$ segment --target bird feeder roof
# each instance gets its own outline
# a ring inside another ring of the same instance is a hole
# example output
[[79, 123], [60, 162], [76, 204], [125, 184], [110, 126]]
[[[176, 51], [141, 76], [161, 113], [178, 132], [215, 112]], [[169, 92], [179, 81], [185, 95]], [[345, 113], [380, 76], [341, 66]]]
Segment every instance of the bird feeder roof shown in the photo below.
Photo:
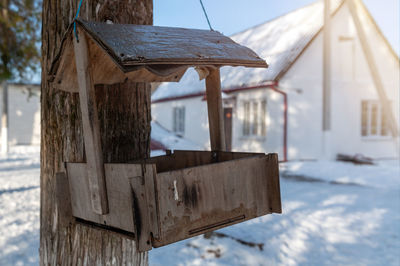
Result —
[[[94, 84], [111, 84], [121, 82], [127, 79], [146, 82], [161, 81], [179, 81], [188, 67], [205, 67], [238, 66], [266, 68], [268, 64], [249, 48], [239, 45], [229, 38], [216, 31], [152, 26], [147, 25], [113, 24], [77, 20], [77, 30], [83, 32], [87, 39], [90, 56], [90, 63], [92, 68]], [[76, 89], [76, 72], [73, 41], [73, 28], [71, 24], [62, 42], [59, 52], [51, 67], [50, 74], [57, 85], [61, 89], [70, 91]]]

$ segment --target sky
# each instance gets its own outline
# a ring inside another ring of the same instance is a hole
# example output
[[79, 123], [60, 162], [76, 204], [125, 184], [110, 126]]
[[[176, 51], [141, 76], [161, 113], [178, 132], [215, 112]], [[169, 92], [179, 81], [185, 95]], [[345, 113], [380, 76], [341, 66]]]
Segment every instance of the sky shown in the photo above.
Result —
[[[316, 1], [317, 0], [216, 0], [202, 0], [213, 28], [226, 35], [230, 35], [264, 22]], [[154, 25], [190, 28], [209, 29], [208, 25], [202, 10], [199, 0], [154, 0]], [[400, 32], [400, 20], [399, 13], [400, 7], [399, 0], [363, 0], [365, 4], [385, 36], [391, 44], [398, 55], [400, 51], [400, 40], [399, 36]]]

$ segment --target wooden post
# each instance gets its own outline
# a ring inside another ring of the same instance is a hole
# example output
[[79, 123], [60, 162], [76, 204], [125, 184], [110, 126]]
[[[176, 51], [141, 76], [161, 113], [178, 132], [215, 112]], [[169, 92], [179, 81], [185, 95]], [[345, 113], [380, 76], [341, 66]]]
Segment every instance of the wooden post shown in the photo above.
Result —
[[209, 74], [206, 78], [206, 92], [208, 111], [209, 127], [211, 147], [211, 151], [225, 151], [226, 149], [225, 137], [224, 122], [221, 91], [220, 74], [219, 68], [209, 68]]
[[8, 151], [8, 85], [7, 81], [3, 81], [3, 103], [2, 107], [1, 126], [1, 152], [3, 155], [7, 155]]
[[90, 59], [86, 37], [82, 31], [78, 31], [78, 41], [74, 35], [74, 48], [78, 81], [79, 87], [80, 108], [81, 108], [83, 127], [84, 138], [87, 166], [90, 194], [93, 211], [98, 214], [108, 214], [108, 203], [107, 198], [105, 178], [103, 158], [101, 143], [100, 128], [93, 80], [89, 61]]
[[323, 45], [323, 131], [329, 131], [331, 128], [331, 23], [330, 0], [324, 0], [324, 14]]
[[390, 107], [389, 101], [387, 97], [383, 83], [379, 74], [378, 68], [372, 54], [372, 51], [363, 28], [355, 6], [354, 0], [347, 1], [355, 26], [356, 30], [360, 39], [360, 42], [366, 58], [371, 74], [374, 84], [377, 90], [378, 95], [384, 114], [389, 120], [390, 127], [393, 138], [395, 138], [399, 135], [397, 122], [392, 111]]

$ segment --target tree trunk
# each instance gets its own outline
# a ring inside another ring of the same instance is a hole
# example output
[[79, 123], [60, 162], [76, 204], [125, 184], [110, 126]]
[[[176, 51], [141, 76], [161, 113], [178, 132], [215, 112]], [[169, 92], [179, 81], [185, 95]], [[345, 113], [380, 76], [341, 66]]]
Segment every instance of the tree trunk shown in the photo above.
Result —
[[[82, 126], [78, 95], [54, 90], [52, 84], [48, 82], [48, 72], [60, 44], [61, 39], [67, 28], [74, 18], [79, 0], [62, 1], [58, 0], [43, 0], [42, 52], [41, 127], [41, 199], [40, 254], [40, 265], [148, 265], [147, 253], [137, 253], [134, 241], [109, 232], [78, 224], [71, 220], [65, 226], [63, 214], [65, 210], [57, 203], [56, 192], [56, 173], [64, 171], [63, 162], [85, 162]], [[143, 83], [125, 83], [109, 86], [96, 86], [96, 92], [103, 150], [104, 162], [125, 162], [129, 160], [145, 158], [149, 156], [150, 138], [150, 85]], [[93, 21], [111, 21], [115, 23], [152, 24], [152, 15], [153, 5], [152, 0], [84, 0], [80, 14], [80, 18]]]

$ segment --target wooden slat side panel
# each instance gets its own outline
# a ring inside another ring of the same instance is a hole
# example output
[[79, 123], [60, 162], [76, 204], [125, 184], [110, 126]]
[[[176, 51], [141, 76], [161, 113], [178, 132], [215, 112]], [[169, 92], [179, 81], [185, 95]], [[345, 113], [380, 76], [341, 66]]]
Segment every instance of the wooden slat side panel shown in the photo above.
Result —
[[72, 212], [73, 216], [89, 221], [104, 224], [102, 217], [92, 211], [89, 186], [87, 175], [87, 168], [85, 163], [67, 163], [66, 166], [69, 184], [70, 193], [71, 199]]
[[130, 188], [129, 178], [142, 176], [142, 169], [141, 165], [121, 164], [104, 164], [106, 175], [107, 191], [110, 191], [109, 199], [110, 215], [105, 215], [107, 225], [122, 229], [126, 231], [134, 232], [132, 229], [134, 224], [132, 202], [132, 192]]
[[147, 164], [156, 164], [156, 168], [158, 173], [168, 171], [192, 167], [200, 165], [208, 164], [212, 162], [212, 157], [211, 152], [201, 151], [184, 151], [180, 152], [174, 152], [173, 154], [164, 156], [159, 156], [139, 161], [133, 161], [129, 163], [139, 163], [143, 162]]
[[135, 232], [132, 203], [132, 193], [129, 181], [129, 178], [137, 177], [142, 175], [142, 169], [141, 165], [123, 164], [104, 164], [105, 170], [110, 212], [105, 215], [94, 214], [91, 210], [89, 185], [87, 179], [87, 166], [83, 163], [67, 163], [67, 171], [70, 188], [72, 208], [73, 216], [80, 218], [84, 220], [116, 228], [133, 233]]
[[275, 162], [264, 156], [241, 159], [221, 163], [162, 173], [157, 174], [156, 182], [157, 184], [160, 224], [160, 238], [153, 243], [155, 247], [161, 246], [235, 223], [266, 214], [271, 213], [268, 195], [271, 189], [268, 185], [268, 170]]
[[267, 170], [269, 194], [268, 194], [270, 209], [271, 207], [271, 212], [276, 213], [282, 213], [281, 199], [280, 188], [280, 179], [279, 170], [278, 155], [276, 154], [268, 154], [267, 156], [268, 162], [266, 165]]
[[256, 156], [264, 156], [264, 153], [258, 153], [236, 152], [225, 152], [219, 151], [215, 152], [207, 151], [195, 151], [179, 150], [175, 150], [172, 154], [168, 155], [153, 157], [145, 160], [137, 161], [133, 161], [129, 163], [139, 163], [144, 162], [147, 164], [156, 164], [157, 172], [159, 173], [193, 167], [214, 163], [228, 161], [230, 160]]
[[151, 227], [150, 229], [149, 219], [147, 211], [147, 205], [148, 203], [146, 197], [144, 183], [144, 177], [139, 176], [137, 177], [131, 177], [130, 182], [132, 194], [133, 215], [135, 226], [135, 238], [137, 245], [139, 251], [147, 251], [152, 248], [150, 235]]
[[147, 164], [148, 165], [143, 165], [143, 176], [129, 178], [133, 197], [134, 220], [136, 225], [135, 230], [136, 240], [139, 251], [147, 251], [152, 249], [152, 236], [159, 237], [158, 221], [156, 200], [154, 184], [155, 166]]
[[265, 156], [265, 153], [261, 153], [241, 152], [219, 151], [212, 152], [210, 151], [201, 151], [179, 150], [174, 150], [174, 155], [178, 157], [184, 157], [193, 156], [202, 160], [198, 165], [200, 165], [212, 162], [222, 162], [231, 160], [235, 159], [239, 159], [248, 157], [259, 156]]
[[154, 238], [159, 238], [159, 233], [160, 235], [158, 224], [159, 226], [158, 208], [156, 198], [156, 194], [157, 194], [155, 185], [156, 171], [156, 166], [154, 165], [146, 165], [145, 180], [145, 190], [147, 205], [147, 209], [150, 231], [150, 232]]

